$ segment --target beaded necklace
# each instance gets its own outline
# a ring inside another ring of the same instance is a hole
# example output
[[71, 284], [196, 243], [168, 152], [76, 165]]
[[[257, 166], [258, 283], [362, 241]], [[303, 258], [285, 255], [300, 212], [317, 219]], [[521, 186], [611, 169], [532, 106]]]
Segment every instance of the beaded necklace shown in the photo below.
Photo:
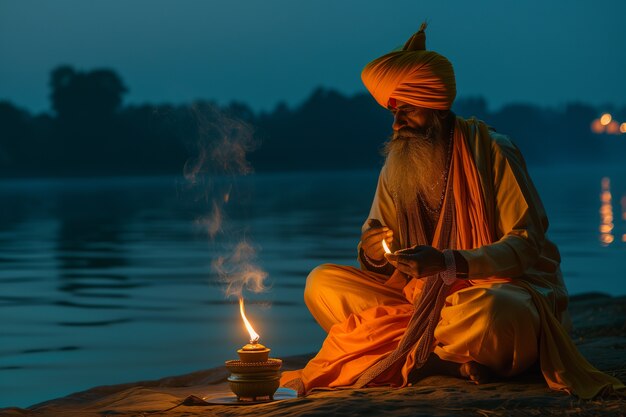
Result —
[[418, 195], [418, 199], [421, 205], [426, 211], [432, 215], [437, 216], [440, 212], [444, 201], [451, 160], [453, 136], [454, 128], [451, 128], [449, 138], [447, 149], [446, 158], [446, 164], [441, 176], [437, 182], [431, 187], [431, 191], [434, 191], [435, 187], [441, 183], [443, 183], [442, 191], [440, 197], [437, 207], [435, 208], [430, 207], [426, 202], [425, 199]]

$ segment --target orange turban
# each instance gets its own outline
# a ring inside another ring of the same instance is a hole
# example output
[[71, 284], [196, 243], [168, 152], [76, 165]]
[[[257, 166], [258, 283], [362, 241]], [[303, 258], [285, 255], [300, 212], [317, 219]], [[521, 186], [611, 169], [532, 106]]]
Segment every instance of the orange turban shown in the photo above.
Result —
[[425, 32], [426, 24], [422, 23], [421, 29], [407, 41], [402, 50], [389, 53], [367, 64], [362, 73], [362, 80], [368, 90], [381, 106], [387, 108], [389, 104], [389, 99], [399, 100], [415, 106], [444, 110], [450, 109], [456, 95], [456, 86], [454, 73], [452, 65], [446, 58], [435, 52], [425, 50]]

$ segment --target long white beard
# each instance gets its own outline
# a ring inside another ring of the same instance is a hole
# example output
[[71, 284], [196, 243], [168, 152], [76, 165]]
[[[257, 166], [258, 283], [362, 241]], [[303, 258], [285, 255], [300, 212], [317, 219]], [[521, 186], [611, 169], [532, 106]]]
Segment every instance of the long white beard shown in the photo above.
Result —
[[443, 140], [435, 139], [427, 135], [412, 133], [406, 134], [394, 132], [394, 137], [387, 143], [385, 149], [386, 157], [385, 166], [389, 186], [396, 197], [399, 204], [405, 209], [415, 207], [418, 195], [425, 199], [429, 206], [434, 207], [438, 205], [443, 186], [441, 179], [442, 173], [446, 165], [446, 144]]

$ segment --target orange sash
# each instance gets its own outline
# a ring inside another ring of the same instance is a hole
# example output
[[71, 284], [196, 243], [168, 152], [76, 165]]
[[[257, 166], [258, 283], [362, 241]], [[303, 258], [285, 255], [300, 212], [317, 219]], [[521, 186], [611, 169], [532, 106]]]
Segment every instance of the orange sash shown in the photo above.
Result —
[[[425, 281], [413, 279], [404, 290], [405, 294], [420, 294], [420, 302], [415, 306], [409, 303], [396, 306], [380, 306], [349, 316], [346, 321], [332, 327], [319, 353], [302, 371], [285, 372], [281, 381], [283, 386], [295, 388], [302, 394], [321, 387], [350, 387], [363, 384], [401, 386], [406, 385], [409, 372], [424, 361], [424, 348], [417, 352], [420, 340], [432, 341], [432, 319], [423, 308], [429, 308], [436, 312], [438, 321], [441, 307], [441, 297], [446, 295], [434, 276]], [[445, 202], [434, 235], [433, 246], [445, 245], [450, 248], [465, 249], [477, 248], [494, 242], [493, 219], [489, 219], [486, 208], [478, 172], [466, 139], [469, 135], [476, 136], [476, 141], [490, 141], [489, 133], [485, 125], [478, 121], [457, 119]], [[528, 283], [521, 280], [495, 277], [481, 280], [461, 281], [465, 286], [473, 282], [510, 282], [526, 289], [531, 295], [541, 320], [540, 341], [540, 363], [542, 372], [550, 388], [565, 391], [586, 399], [625, 388], [620, 381], [597, 370], [584, 359], [552, 312], [547, 300]], [[405, 213], [398, 216], [401, 231], [409, 242], [418, 243], [424, 237], [414, 225], [419, 222], [419, 214]], [[408, 328], [418, 328], [420, 333], [413, 341], [412, 349], [406, 350]], [[461, 287], [442, 288], [450, 292]], [[430, 323], [418, 323], [427, 319]]]

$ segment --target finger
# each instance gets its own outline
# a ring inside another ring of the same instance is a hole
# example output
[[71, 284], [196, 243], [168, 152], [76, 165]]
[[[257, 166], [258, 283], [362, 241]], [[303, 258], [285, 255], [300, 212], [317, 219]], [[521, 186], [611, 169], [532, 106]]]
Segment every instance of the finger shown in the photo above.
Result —
[[428, 247], [421, 245], [416, 245], [409, 248], [407, 248], [397, 251], [398, 253], [407, 254], [414, 254], [423, 251], [423, 250]]
[[394, 253], [385, 253], [385, 258], [390, 262], [397, 263], [398, 261], [398, 255], [397, 255]]
[[418, 277], [421, 275], [419, 263], [413, 260], [406, 261], [404, 260], [398, 259], [396, 262], [397, 265], [396, 268], [401, 270], [405, 273], [412, 275], [410, 276]]
[[370, 236], [361, 240], [361, 246], [368, 246], [366, 247], [374, 246], [378, 246], [383, 247], [383, 240], [386, 240], [392, 237], [387, 235], [387, 233], [382, 233], [376, 235]]
[[412, 248], [403, 248], [405, 249], [401, 249], [397, 251], [396, 250], [396, 254], [403, 255], [408, 255], [412, 254]]
[[361, 242], [361, 246], [364, 251], [368, 257], [379, 260], [384, 258], [385, 250], [382, 244], [383, 241], [392, 241], [392, 236], [380, 238], [376, 236]]
[[384, 255], [384, 251], [380, 245], [374, 244], [376, 245], [364, 246], [362, 247], [365, 252], [365, 254], [369, 257], [373, 259], [383, 259]]
[[382, 240], [393, 236], [393, 232], [390, 230], [386, 230], [388, 231], [383, 231], [365, 236], [365, 234], [362, 238], [362, 244], [369, 246], [374, 244], [378, 245], [382, 247]]
[[382, 244], [382, 240], [387, 237], [387, 232], [383, 231], [380, 231], [376, 233], [364, 234], [362, 235], [361, 240], [364, 244], [372, 245], [375, 241], [378, 244]]
[[416, 276], [416, 272], [406, 265], [405, 264], [397, 263], [399, 264], [395, 265], [398, 270], [410, 276], [414, 277]]
[[[382, 227], [380, 228], [375, 228], [369, 229], [363, 232], [362, 235], [362, 239], [364, 239], [368, 238], [372, 236], [376, 236], [380, 235], [380, 239], [390, 231], [390, 229], [386, 227]], [[391, 235], [393, 235], [393, 232], [391, 232]]]
[[416, 262], [412, 259], [408, 257], [405, 257], [396, 253], [385, 253], [384, 255], [386, 259], [390, 262], [400, 263], [408, 265], [417, 265], [417, 262]]
[[384, 255], [385, 253], [382, 247], [383, 246], [375, 246], [371, 248], [369, 252], [366, 252], [367, 256], [371, 258], [376, 260], [380, 260], [384, 259]]
[[397, 262], [400, 264], [405, 265], [415, 271], [418, 271], [419, 265], [420, 264], [416, 261], [412, 259], [398, 258]]
[[397, 260], [397, 264], [405, 266], [410, 269], [416, 274], [419, 274], [420, 264], [420, 263], [412, 259], [404, 259], [400, 258]]
[[416, 263], [422, 260], [422, 257], [416, 254], [397, 253], [396, 251], [395, 255], [397, 256], [397, 261], [410, 264], [411, 263]]
[[388, 262], [395, 267], [397, 267], [397, 262], [389, 259], [388, 256], [390, 254], [384, 254], [385, 258], [387, 258]]

